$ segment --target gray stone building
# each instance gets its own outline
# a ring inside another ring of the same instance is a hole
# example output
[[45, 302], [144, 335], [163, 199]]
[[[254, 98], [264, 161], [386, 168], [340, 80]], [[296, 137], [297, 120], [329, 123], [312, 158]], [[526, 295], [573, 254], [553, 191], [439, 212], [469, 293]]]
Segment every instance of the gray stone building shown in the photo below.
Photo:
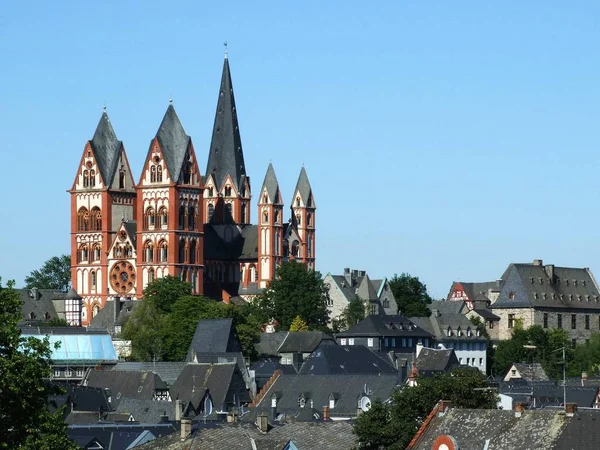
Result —
[[539, 325], [546, 329], [553, 328], [562, 328], [567, 332], [573, 344], [584, 343], [591, 338], [592, 334], [600, 331], [600, 291], [594, 277], [589, 268], [578, 268], [558, 267], [550, 264], [544, 265], [542, 260], [535, 260], [531, 264], [510, 264], [502, 277], [502, 282], [498, 299], [490, 305], [490, 309], [499, 319], [499, 339], [507, 339], [511, 337], [511, 332], [517, 323], [521, 322], [525, 329], [533, 325]]
[[329, 272], [325, 277], [324, 282], [329, 288], [330, 303], [328, 306], [331, 320], [339, 318], [352, 300], [359, 299], [365, 301], [366, 314], [381, 314], [394, 315], [398, 313], [398, 307], [387, 278], [374, 280], [371, 280], [365, 271], [345, 268], [343, 275], [333, 275]]

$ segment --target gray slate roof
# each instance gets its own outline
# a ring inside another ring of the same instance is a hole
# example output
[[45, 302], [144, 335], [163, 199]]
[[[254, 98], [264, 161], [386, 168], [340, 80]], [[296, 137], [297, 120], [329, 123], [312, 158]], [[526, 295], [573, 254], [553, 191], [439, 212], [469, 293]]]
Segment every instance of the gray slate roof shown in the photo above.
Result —
[[447, 350], [427, 348], [423, 348], [416, 359], [414, 363], [420, 374], [427, 375], [442, 372], [447, 372], [453, 367], [458, 365], [458, 360], [453, 349]]
[[237, 238], [230, 242], [222, 240], [211, 224], [205, 224], [204, 229], [204, 254], [205, 260], [257, 260], [258, 256], [258, 225], [247, 225], [241, 226], [241, 234]]
[[[461, 450], [482, 450], [486, 445], [486, 440], [490, 440], [487, 450], [507, 450], [511, 449], [530, 450], [551, 449], [567, 423], [572, 421], [550, 410], [527, 410], [519, 417], [515, 417], [515, 412], [508, 410], [489, 410], [451, 409], [443, 415], [438, 414], [432, 420], [414, 449], [423, 450], [430, 450], [435, 439], [441, 435], [450, 435], [455, 438]], [[582, 449], [577, 445], [569, 448]]]
[[479, 294], [485, 294], [487, 299], [487, 294], [489, 290], [498, 290], [498, 284], [496, 281], [486, 282], [464, 282], [453, 282], [452, 286], [448, 295], [446, 299], [450, 300], [450, 296], [453, 291], [453, 289], [456, 284], [460, 284], [463, 288], [465, 293], [468, 297], [470, 301], [474, 301]]
[[[93, 440], [97, 440], [102, 446], [102, 448], [109, 450], [125, 450], [132, 447], [137, 443], [143, 444], [155, 438], [172, 434], [179, 437], [177, 432], [172, 424], [143, 424], [121, 423], [114, 424], [108, 423], [99, 423], [92, 425], [72, 425], [68, 427], [67, 434], [72, 440], [82, 448], [86, 448]], [[147, 448], [152, 448], [152, 442], [149, 443]]]
[[123, 147], [122, 142], [118, 140], [115, 133], [107, 113], [103, 112], [93, 137], [90, 142], [96, 162], [98, 166], [105, 186], [110, 187], [117, 169], [120, 155]]
[[191, 450], [227, 448], [229, 450], [282, 450], [290, 440], [300, 450], [337, 450], [354, 448], [356, 444], [356, 437], [352, 431], [353, 427], [351, 423], [342, 421], [335, 422], [319, 422], [315, 423], [297, 422], [273, 426], [266, 434], [260, 433], [255, 425], [246, 423], [226, 424], [199, 424], [192, 436], [182, 442], [176, 433], [154, 441], [139, 448], [144, 449], [171, 450]]
[[362, 320], [349, 330], [335, 335], [340, 337], [365, 336], [394, 336], [420, 338], [432, 338], [432, 334], [424, 330], [410, 320], [400, 315], [369, 315]]
[[273, 167], [272, 163], [269, 164], [261, 190], [261, 193], [266, 189], [270, 201], [274, 204], [280, 204], [279, 187], [278, 181]]
[[260, 337], [260, 341], [255, 344], [255, 348], [259, 356], [279, 356], [279, 349], [281, 345], [287, 336], [288, 332], [281, 332], [267, 333], [263, 332]]
[[291, 353], [296, 352], [309, 353], [315, 350], [323, 341], [327, 341], [332, 345], [337, 345], [332, 337], [324, 333], [315, 331], [307, 331], [305, 332], [288, 332], [279, 349], [279, 353]]
[[[191, 139], [186, 133], [178, 117], [172, 104], [170, 104], [160, 125], [156, 135], [162, 150], [163, 156], [172, 181], [178, 183], [183, 164], [190, 145]], [[150, 148], [148, 153], [152, 152], [152, 148]]]
[[198, 322], [190, 347], [188, 354], [188, 359], [191, 359], [191, 352], [200, 353], [215, 353], [236, 352], [240, 350], [235, 341], [235, 337], [233, 331], [233, 322], [230, 317], [225, 319], [202, 319]]
[[90, 327], [107, 329], [110, 334], [114, 334], [115, 329], [115, 325], [123, 327], [127, 322], [135, 309], [140, 303], [137, 301], [128, 300], [124, 301], [119, 300], [120, 304], [120, 310], [115, 321], [115, 301], [107, 301], [104, 306], [92, 319], [90, 323]]
[[[521, 376], [522, 379], [529, 381], [548, 381], [549, 379], [543, 368], [540, 363], [514, 363], [513, 365]], [[510, 368], [508, 375], [513, 368]]]
[[168, 389], [166, 383], [157, 375], [148, 371], [137, 371], [91, 370], [84, 381], [86, 386], [109, 389], [111, 393], [111, 404], [116, 408], [122, 398], [144, 399], [149, 400], [153, 398], [156, 389]]
[[357, 294], [359, 298], [363, 300], [374, 301], [378, 300], [377, 292], [374, 287], [369, 277], [365, 274], [357, 288]]
[[[429, 317], [411, 317], [409, 320], [435, 336], [437, 341], [453, 341], [482, 342], [486, 340], [484, 336], [477, 336], [477, 328], [468, 317], [460, 313], [445, 313], [428, 305], [433, 312]], [[452, 330], [452, 335], [448, 337], [447, 332], [449, 328]], [[458, 329], [461, 329], [461, 336], [458, 336]], [[469, 330], [471, 331], [471, 336], [467, 335]], [[438, 302], [441, 303], [456, 303], [454, 302]]]
[[[64, 296], [64, 293], [57, 289], [15, 289], [22, 303], [21, 311], [22, 317], [22, 323], [31, 323], [50, 320], [58, 317], [52, 300], [54, 298]], [[47, 319], [45, 314], [48, 313], [49, 317]], [[33, 319], [31, 315], [33, 312]]]
[[161, 422], [161, 415], [166, 414], [171, 422], [175, 420], [175, 402], [147, 400], [124, 398], [120, 402], [116, 410], [116, 412], [121, 414], [132, 415], [134, 421], [147, 424], [157, 424]]
[[216, 112], [205, 178], [212, 174], [216, 187], [220, 189], [228, 174], [232, 178], [235, 188], [239, 192], [246, 176], [246, 172], [233, 89], [228, 59], [225, 57]]
[[170, 385], [174, 383], [185, 367], [187, 363], [185, 362], [157, 362], [118, 362], [111, 370], [120, 371], [149, 371], [157, 374], [166, 383]]
[[397, 369], [392, 366], [389, 361], [384, 359], [380, 356], [363, 345], [353, 346], [321, 345], [305, 360], [300, 369], [299, 374], [306, 375], [325, 375], [358, 374], [398, 374]]
[[[306, 171], [304, 167], [302, 167], [299, 176], [296, 187], [294, 190], [294, 196], [298, 192], [300, 197], [303, 202], [305, 206], [311, 207], [315, 207], [314, 203], [314, 199], [312, 197], [312, 191], [311, 187]], [[294, 198], [291, 205], [295, 205]]]
[[600, 294], [594, 278], [589, 269], [581, 268], [553, 267], [554, 275], [551, 279], [549, 275], [551, 266], [547, 266], [532, 264], [510, 264], [503, 276], [503, 282], [499, 297], [495, 303], [491, 305], [491, 309], [500, 308], [515, 308], [522, 307], [600, 310]]

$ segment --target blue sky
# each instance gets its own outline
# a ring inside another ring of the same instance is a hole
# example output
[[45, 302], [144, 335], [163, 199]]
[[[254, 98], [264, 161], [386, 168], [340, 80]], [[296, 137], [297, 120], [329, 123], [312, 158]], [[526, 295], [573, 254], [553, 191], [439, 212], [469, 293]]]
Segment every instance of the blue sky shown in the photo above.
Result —
[[117, 135], [124, 142], [134, 174], [137, 178], [150, 140], [154, 136], [171, 97], [205, 170], [223, 59], [223, 42], [227, 40], [247, 168], [256, 196], [268, 164], [272, 160], [288, 205], [302, 162], [307, 170], [317, 200], [317, 264], [319, 271], [341, 273], [345, 266], [367, 270], [373, 278], [408, 272], [421, 278], [435, 297], [445, 296], [453, 280], [481, 281], [498, 279], [509, 262], [526, 262], [538, 257], [558, 265], [589, 267], [600, 277], [599, 182], [598, 124], [600, 120], [599, 2], [526, 1], [486, 2], [477, 1], [308, 1], [298, 2], [116, 2], [7, 2], [0, 11], [1, 97], [0, 106], [3, 207], [0, 247], [0, 276], [22, 283], [25, 275], [53, 255], [69, 252], [69, 189], [85, 142], [91, 138], [105, 102]]

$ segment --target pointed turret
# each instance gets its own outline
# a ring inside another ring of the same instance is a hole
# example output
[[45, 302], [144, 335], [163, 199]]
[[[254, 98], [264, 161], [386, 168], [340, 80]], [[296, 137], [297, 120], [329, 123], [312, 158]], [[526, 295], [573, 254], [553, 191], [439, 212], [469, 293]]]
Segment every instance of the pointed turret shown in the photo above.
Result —
[[304, 167], [302, 167], [297, 183], [294, 194], [297, 201], [298, 196], [302, 202], [302, 206], [309, 207], [314, 207], [312, 195], [312, 191], [311, 187], [306, 171]]
[[264, 198], [259, 199], [259, 204], [267, 203], [280, 204], [281, 201], [279, 193], [279, 186], [277, 178], [272, 164], [270, 162], [265, 176], [265, 178], [261, 190], [261, 194], [267, 193], [268, 199], [266, 202]]
[[122, 147], [122, 142], [118, 140], [106, 111], [104, 111], [101, 117], [93, 137], [90, 142], [94, 155], [96, 161], [105, 186], [110, 186], [112, 182], [117, 169]]
[[224, 62], [216, 113], [207, 167], [205, 177], [213, 176], [217, 190], [220, 190], [229, 175], [237, 192], [241, 192], [246, 179], [246, 172], [236, 110], [233, 88], [228, 59], [226, 55]]
[[171, 102], [168, 107], [164, 117], [157, 132], [156, 137], [160, 144], [167, 167], [172, 180], [176, 182], [179, 180], [183, 164], [190, 145], [190, 138], [186, 133]]

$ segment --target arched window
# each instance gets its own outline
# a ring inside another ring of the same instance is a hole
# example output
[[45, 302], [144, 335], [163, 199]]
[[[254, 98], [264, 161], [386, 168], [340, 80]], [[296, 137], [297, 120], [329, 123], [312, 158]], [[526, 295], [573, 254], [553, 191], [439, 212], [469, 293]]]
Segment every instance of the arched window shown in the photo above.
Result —
[[183, 230], [185, 226], [186, 218], [185, 219], [186, 213], [186, 207], [183, 205], [181, 205], [179, 209], [179, 229]]
[[300, 226], [301, 226], [301, 214], [298, 213], [296, 216], [297, 221], [297, 225]]
[[186, 184], [190, 184], [191, 182], [191, 164], [188, 162], [187, 162], [184, 167], [183, 172], [183, 183]]
[[254, 265], [251, 265], [250, 268], [250, 282], [257, 282], [258, 280], [258, 278], [256, 268]]
[[312, 226], [312, 214], [308, 213], [310, 214], [307, 214], [307, 226]]
[[153, 245], [151, 241], [146, 241], [144, 245], [144, 262], [153, 262], [154, 258], [154, 252]]
[[89, 229], [89, 214], [88, 210], [84, 207], [82, 207], [78, 210], [77, 227], [78, 231], [88, 231]]
[[263, 223], [268, 223], [269, 218], [268, 216], [268, 212], [264, 211], [266, 212], [263, 212]]
[[132, 247], [129, 243], [125, 245], [125, 257], [127, 258], [131, 258], [133, 255], [133, 249]]
[[146, 210], [145, 215], [145, 227], [143, 227], [147, 230], [155, 227], [155, 213], [153, 208], [149, 206]]
[[83, 186], [85, 187], [89, 187], [89, 174], [88, 170], [84, 170], [83, 173]]
[[212, 220], [214, 213], [214, 206], [212, 203], [208, 205], [207, 212], [207, 222], [209, 222]]
[[159, 244], [159, 258], [160, 262], [167, 262], [168, 256], [168, 244], [166, 241], [162, 240]]
[[178, 262], [180, 263], [184, 263], [185, 261], [185, 246], [186, 244], [184, 239], [182, 237], [179, 242], [179, 258]]
[[233, 204], [229, 203], [225, 205], [224, 214], [224, 222], [228, 223], [232, 223], [233, 222], [233, 218], [232, 205]]
[[98, 306], [97, 304], [93, 306], [92, 311], [92, 317], [95, 317], [98, 313], [100, 309], [99, 304]]
[[93, 261], [99, 261], [101, 258], [101, 252], [100, 245], [98, 244], [94, 244], [93, 249]]
[[189, 249], [189, 260], [190, 264], [195, 264], [196, 262], [196, 241], [195, 239], [191, 241]]
[[79, 247], [78, 256], [79, 261], [77, 262], [88, 262], [89, 254], [88, 245], [86, 244], [81, 244]]
[[163, 166], [159, 165], [157, 167], [157, 174], [156, 176], [157, 182], [162, 182], [163, 180], [163, 172], [162, 167]]
[[312, 237], [310, 236], [308, 236], [307, 243], [307, 255], [308, 257], [312, 257]]
[[296, 200], [296, 206], [299, 207], [301, 206], [300, 199], [300, 197], [297, 197]]
[[299, 242], [296, 240], [294, 240], [292, 244], [292, 247], [291, 252], [292, 256], [296, 257], [300, 256], [299, 253]]
[[214, 191], [213, 187], [209, 187], [208, 190], [208, 197], [213, 197], [214, 193]]
[[188, 209], [188, 229], [190, 230], [194, 230], [195, 228], [195, 210], [194, 206], [189, 206]]
[[279, 211], [276, 210], [274, 214], [274, 221], [275, 223], [279, 223]]
[[263, 203], [268, 203], [268, 196], [269, 195], [265, 194], [263, 196]]
[[150, 268], [148, 272], [148, 282], [150, 283], [154, 281], [155, 277], [155, 273], [153, 268]]
[[225, 194], [224, 194], [226, 197], [230, 197], [232, 194], [232, 190], [231, 186], [226, 186], [225, 189]]
[[95, 172], [94, 170], [90, 170], [89, 175], [90, 173], [89, 178], [90, 176], [89, 185], [90, 187], [94, 187], [95, 185]]
[[247, 206], [246, 204], [242, 204], [241, 209], [241, 223], [244, 224], [247, 222]]
[[119, 189], [124, 189], [125, 179], [125, 173], [122, 169], [119, 173]]
[[277, 230], [274, 234], [274, 253], [277, 257], [278, 256], [280, 255], [280, 232], [278, 231]]
[[160, 208], [159, 212], [161, 227], [166, 228], [164, 227], [168, 227], [168, 209], [164, 206]]
[[151, 182], [154, 183], [157, 181], [156, 172], [156, 166], [154, 165], [153, 164], [150, 168], [150, 174]]
[[95, 271], [91, 271], [91, 286], [95, 288], [97, 284], [97, 276]]
[[101, 212], [100, 208], [96, 207], [95, 207], [93, 208], [92, 208], [90, 216], [91, 228], [92, 231], [100, 231], [102, 228], [102, 219]]

